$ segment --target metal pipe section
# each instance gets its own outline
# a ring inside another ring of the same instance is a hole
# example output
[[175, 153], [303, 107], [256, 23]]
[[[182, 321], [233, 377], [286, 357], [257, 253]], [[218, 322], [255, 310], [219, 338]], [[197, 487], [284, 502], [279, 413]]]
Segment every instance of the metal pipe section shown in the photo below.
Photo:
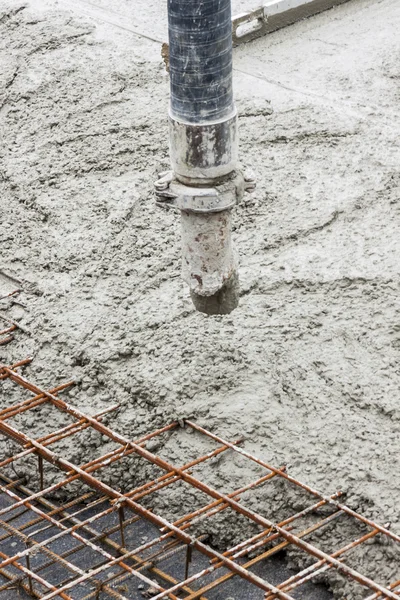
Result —
[[177, 117], [191, 123], [212, 122], [224, 119], [233, 112], [232, 72], [232, 33], [230, 0], [168, 0], [168, 7], [170, 74], [171, 72], [171, 113]]
[[235, 170], [237, 158], [237, 118], [233, 100], [232, 77], [232, 39], [231, 0], [168, 0], [170, 80], [170, 135], [172, 167], [178, 179], [184, 182], [214, 183], [219, 178], [223, 177]]
[[246, 188], [254, 187], [251, 182], [245, 181], [238, 167], [238, 149], [237, 116], [233, 100], [232, 79], [232, 28], [230, 0], [168, 0], [170, 87], [170, 104], [169, 119], [171, 172], [161, 174], [155, 185], [160, 202], [171, 204], [181, 211], [182, 241], [182, 276], [189, 285], [193, 301], [197, 309], [208, 314], [227, 314], [238, 305], [237, 261], [231, 239], [232, 209], [241, 198]]

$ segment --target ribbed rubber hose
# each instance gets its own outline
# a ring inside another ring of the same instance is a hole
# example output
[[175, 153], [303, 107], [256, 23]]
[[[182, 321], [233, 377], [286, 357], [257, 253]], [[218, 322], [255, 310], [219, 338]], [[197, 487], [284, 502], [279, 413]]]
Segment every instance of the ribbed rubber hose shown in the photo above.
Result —
[[234, 108], [232, 85], [232, 43], [231, 0], [168, 0], [171, 97], [171, 114], [181, 120], [191, 123], [206, 123], [221, 120], [232, 114]]

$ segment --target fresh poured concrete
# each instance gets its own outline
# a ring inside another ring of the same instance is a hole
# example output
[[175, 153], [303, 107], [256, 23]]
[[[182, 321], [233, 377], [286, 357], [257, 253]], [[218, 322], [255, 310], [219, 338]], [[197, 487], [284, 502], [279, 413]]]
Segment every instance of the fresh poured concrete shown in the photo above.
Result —
[[[233, 236], [240, 256], [241, 306], [228, 317], [207, 317], [195, 312], [180, 276], [179, 216], [156, 208], [152, 188], [156, 173], [168, 167], [168, 79], [160, 54], [161, 42], [166, 41], [166, 5], [162, 1], [35, 0], [25, 9], [23, 3], [7, 0], [0, 2], [0, 133], [1, 268], [23, 281], [22, 306], [3, 299], [0, 308], [32, 331], [0, 350], [0, 361], [7, 363], [33, 353], [35, 359], [28, 375], [46, 385], [75, 377], [79, 384], [68, 396], [71, 402], [94, 412], [118, 400], [122, 408], [110, 424], [133, 437], [176, 418], [189, 416], [228, 437], [246, 434], [246, 447], [276, 465], [289, 463], [291, 473], [328, 494], [343, 488], [348, 504], [400, 532], [399, 286], [400, 108], [400, 5], [397, 0], [356, 0], [235, 50], [235, 91], [240, 117], [242, 162], [256, 173], [259, 188], [237, 208]], [[354, 565], [383, 583], [400, 578], [399, 556], [392, 547], [375, 544], [353, 554]], [[357, 599], [365, 596], [336, 579], [331, 580], [336, 597]], [[64, 448], [80, 461], [94, 452], [94, 442], [87, 440], [86, 446]], [[221, 470], [221, 477], [234, 487], [239, 473]], [[129, 486], [135, 473], [121, 472], [117, 484]], [[234, 13], [250, 7], [244, 0], [234, 5]], [[3, 392], [1, 406], [15, 398]], [[40, 433], [40, 423], [30, 422], [31, 431]], [[279, 489], [275, 501], [286, 502]], [[171, 507], [181, 500], [170, 495]]]

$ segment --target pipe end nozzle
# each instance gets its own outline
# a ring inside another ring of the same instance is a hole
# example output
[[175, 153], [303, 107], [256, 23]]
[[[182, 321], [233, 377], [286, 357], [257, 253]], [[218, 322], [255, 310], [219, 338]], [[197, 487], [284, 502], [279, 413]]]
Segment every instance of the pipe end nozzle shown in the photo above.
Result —
[[196, 310], [203, 313], [211, 316], [216, 315], [225, 315], [229, 314], [239, 306], [239, 280], [238, 273], [234, 272], [226, 282], [221, 289], [211, 296], [203, 296], [191, 290], [191, 297]]

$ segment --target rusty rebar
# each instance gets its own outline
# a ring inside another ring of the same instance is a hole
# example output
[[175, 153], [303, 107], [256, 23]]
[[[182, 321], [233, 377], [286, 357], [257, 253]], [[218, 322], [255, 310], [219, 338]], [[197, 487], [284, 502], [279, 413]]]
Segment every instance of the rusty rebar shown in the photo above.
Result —
[[[237, 442], [229, 442], [190, 421], [185, 423], [199, 433], [218, 443], [220, 447], [180, 467], [176, 466], [146, 449], [146, 442], [155, 437], [178, 429], [178, 423], [174, 422], [133, 442], [103, 424], [100, 415], [87, 416], [56, 395], [64, 386], [45, 391], [17, 373], [15, 369], [30, 363], [30, 358], [8, 367], [0, 366], [0, 380], [9, 379], [35, 395], [30, 398], [0, 411], [0, 430], [24, 447], [23, 451], [0, 462], [0, 468], [31, 454], [38, 456], [40, 490], [23, 498], [11, 490], [18, 488], [16, 482], [9, 481], [0, 490], [14, 502], [0, 511], [1, 516], [21, 508], [32, 511], [36, 515], [31, 524], [44, 524], [28, 536], [24, 535], [25, 524], [16, 529], [10, 522], [16, 518], [14, 514], [3, 526], [14, 535], [29, 540], [29, 547], [11, 557], [0, 553], [0, 573], [12, 581], [24, 582], [7, 571], [6, 566], [12, 565], [19, 569], [28, 580], [28, 591], [37, 596], [33, 581], [48, 589], [42, 600], [49, 600], [57, 596], [69, 600], [68, 590], [88, 581], [97, 586], [86, 598], [94, 598], [114, 580], [114, 585], [128, 577], [137, 577], [157, 590], [154, 600], [168, 597], [177, 600], [176, 593], [186, 592], [186, 600], [205, 599], [203, 594], [237, 575], [266, 592], [265, 598], [293, 600], [289, 592], [317, 576], [333, 569], [374, 592], [367, 600], [383, 598], [399, 599], [400, 580], [385, 587], [343, 563], [341, 556], [379, 534], [399, 543], [399, 536], [354, 511], [339, 501], [340, 493], [327, 497], [288, 474], [284, 468], [276, 468], [238, 447]], [[276, 524], [241, 503], [240, 498], [242, 494], [268, 482], [278, 476], [319, 501]], [[267, 474], [229, 494], [218, 491], [192, 475], [192, 468], [230, 449], [267, 470]], [[186, 531], [200, 520], [207, 519], [228, 508], [245, 517], [262, 528], [261, 532], [221, 553], [207, 545], [204, 539], [194, 537]], [[138, 503], [140, 499], [179, 481], [184, 482], [211, 500], [203, 506], [171, 523]], [[124, 494], [94, 476], [95, 472], [132, 455], [136, 455], [165, 472], [161, 475]], [[306, 554], [318, 559], [311, 566], [278, 585], [274, 586], [248, 569], [290, 545], [296, 546]], [[56, 453], [49, 447], [64, 438], [79, 434], [88, 427], [117, 444], [117, 448], [79, 467]], [[101, 556], [101, 562], [92, 566], [88, 574], [73, 567], [73, 576], [55, 586], [35, 573], [29, 561], [32, 551], [42, 550], [51, 557], [46, 566], [59, 562], [68, 568], [67, 557], [86, 546]], [[72, 417], [74, 423], [34, 440], [8, 423], [12, 418], [47, 403]], [[348, 516], [370, 527], [371, 531], [330, 554], [305, 541], [306, 537], [344, 515]], [[48, 494], [64, 487], [74, 481], [80, 481], [101, 494], [87, 506], [69, 514], [64, 508], [70, 504], [58, 508], [45, 498]], [[125, 530], [141, 518], [160, 528], [160, 535], [132, 550], [126, 548]], [[161, 562], [173, 553], [185, 550], [184, 579], [180, 582], [155, 567], [152, 561]], [[335, 511], [302, 531], [294, 531], [295, 522], [325, 506]], [[46, 545], [64, 536], [73, 536], [80, 544], [60, 555], [52, 555]], [[50, 462], [68, 475], [61, 481], [44, 488], [44, 461]], [[210, 566], [196, 573], [188, 573], [193, 549], [210, 558]], [[194, 592], [189, 586], [193, 581], [201, 581], [210, 573], [223, 567], [229, 572]], [[92, 528], [92, 523], [115, 512], [119, 524], [100, 532]], [[147, 569], [171, 586], [167, 590], [142, 574], [142, 569]], [[33, 541], [33, 536], [57, 526], [58, 532], [42, 542]], [[77, 516], [89, 509], [98, 507], [97, 513], [80, 521]], [[103, 579], [103, 573], [118, 565], [123, 571]], [[119, 553], [115, 557], [97, 544], [101, 540]], [[244, 564], [236, 562], [241, 558], [255, 552], [261, 553]], [[119, 530], [120, 544], [107, 537]], [[133, 512], [133, 518], [126, 517], [125, 508]], [[45, 505], [50, 513], [38, 508], [37, 503]], [[278, 541], [276, 545], [264, 551], [266, 545]], [[89, 539], [79, 534], [78, 530], [90, 534]], [[27, 562], [26, 568], [18, 562], [24, 557]], [[147, 551], [159, 545], [149, 557]], [[106, 509], [100, 506], [106, 501], [110, 503]], [[98, 575], [103, 581], [95, 583]]]
[[[388, 587], [388, 589], [393, 590], [394, 590], [397, 588], [399, 588], [399, 593], [400, 591], [400, 579], [395, 582], [391, 583]], [[378, 593], [369, 596], [364, 600], [375, 600], [379, 598], [382, 598], [382, 593], [380, 592], [376, 592]], [[400, 598], [400, 593], [399, 596]]]
[[[100, 540], [113, 548], [122, 554], [128, 551], [109, 538], [106, 537], [119, 529], [119, 525], [105, 529], [100, 533], [89, 526], [76, 520], [76, 515], [87, 510], [95, 505], [99, 503], [104, 503], [104, 498], [100, 498], [72, 514], [68, 513], [60, 522], [64, 520], [69, 520], [80, 525], [80, 529], [92, 535], [91, 540], [92, 542]], [[161, 570], [153, 567], [154, 558], [159, 557], [164, 552], [169, 553], [168, 546], [163, 549], [147, 557], [144, 561], [134, 555], [130, 558], [135, 561], [136, 568], [141, 569], [146, 568], [165, 581], [174, 584], [178, 581]], [[42, 499], [38, 499], [53, 509], [49, 514], [53, 515], [71, 507], [78, 502], [83, 501], [94, 492], [85, 495], [61, 507], [56, 507], [51, 503]], [[66, 551], [59, 556], [65, 558], [83, 549], [86, 544], [81, 544], [71, 549]], [[37, 572], [46, 569], [55, 563], [54, 559], [42, 564], [37, 568]], [[102, 583], [106, 584], [116, 577], [122, 580], [123, 578], [130, 577], [130, 573], [126, 573], [124, 576], [118, 575], [111, 577]], [[138, 521], [139, 517], [136, 516], [125, 521], [126, 526]], [[19, 528], [19, 531], [27, 526], [30, 527], [38, 521], [43, 521], [40, 517], [39, 519], [30, 522]], [[14, 577], [12, 581], [19, 584], [22, 582], [21, 578]], [[43, 532], [45, 528], [34, 531], [30, 536]], [[191, 589], [186, 586], [182, 589], [188, 593], [192, 593]], [[94, 598], [96, 593], [91, 593], [84, 599]], [[24, 493], [29, 494], [29, 490], [25, 488]], [[201, 600], [208, 600], [205, 597]], [[0, 585], [0, 592], [2, 588]]]
[[213, 439], [219, 443], [228, 446], [236, 452], [265, 468], [280, 475], [283, 478], [306, 491], [310, 494], [333, 505], [347, 514], [374, 529], [375, 528], [395, 541], [400, 543], [400, 536], [392, 532], [386, 527], [381, 526], [346, 506], [332, 499], [325, 496], [308, 485], [301, 482], [284, 472], [279, 472], [279, 469], [270, 465], [264, 461], [255, 457], [248, 452], [238, 447], [234, 446], [229, 442], [218, 436], [206, 430], [200, 426], [186, 419], [185, 423], [194, 429]]
[[[51, 598], [57, 595], [62, 595], [65, 591], [84, 581], [91, 579], [98, 573], [100, 573], [115, 564], [128, 571], [149, 585], [154, 585], [163, 592], [163, 588], [138, 571], [132, 568], [122, 560], [130, 554], [128, 553], [116, 558], [99, 546], [95, 545], [90, 539], [85, 538], [76, 532], [80, 525], [75, 525], [72, 527], [68, 528], [57, 521], [31, 503], [31, 498], [23, 499], [3, 486], [0, 486], [0, 490], [18, 503], [22, 501], [31, 510], [50, 522], [56, 527], [62, 531], [46, 540], [35, 544], [36, 550], [68, 533], [82, 543], [104, 557], [109, 561], [96, 569], [92, 569], [89, 573], [84, 573], [79, 577], [61, 588], [57, 587], [56, 593], [52, 592]], [[20, 558], [29, 554], [33, 549], [29, 548], [24, 551], [20, 552], [12, 557], [5, 557], [3, 561], [0, 565], [1, 569], [11, 564], [17, 566]], [[102, 517], [111, 510], [114, 511], [114, 507], [86, 519], [82, 524], [90, 523]], [[172, 593], [168, 596], [174, 600], [178, 600]], [[47, 598], [48, 594], [43, 598]]]
[[[16, 528], [11, 526], [0, 520], [0, 526], [7, 529], [11, 530], [15, 536], [23, 540], [25, 544], [27, 552], [25, 554], [27, 569], [31, 572], [32, 570], [30, 564], [30, 553], [39, 550], [51, 557], [54, 563], [58, 563], [75, 574], [81, 575], [86, 572], [74, 565], [59, 554], [57, 554], [45, 546], [51, 541], [49, 539], [42, 543], [36, 542], [32, 537], [32, 535], [27, 536], [21, 532]], [[108, 594], [114, 597], [118, 600], [124, 600], [124, 597], [104, 584], [104, 588]], [[32, 576], [29, 574], [29, 587], [31, 595], [34, 595], [33, 589]], [[16, 561], [23, 557], [24, 553], [19, 553], [19, 559], [9, 559], [11, 564], [15, 566]], [[96, 586], [99, 582], [94, 579]]]

